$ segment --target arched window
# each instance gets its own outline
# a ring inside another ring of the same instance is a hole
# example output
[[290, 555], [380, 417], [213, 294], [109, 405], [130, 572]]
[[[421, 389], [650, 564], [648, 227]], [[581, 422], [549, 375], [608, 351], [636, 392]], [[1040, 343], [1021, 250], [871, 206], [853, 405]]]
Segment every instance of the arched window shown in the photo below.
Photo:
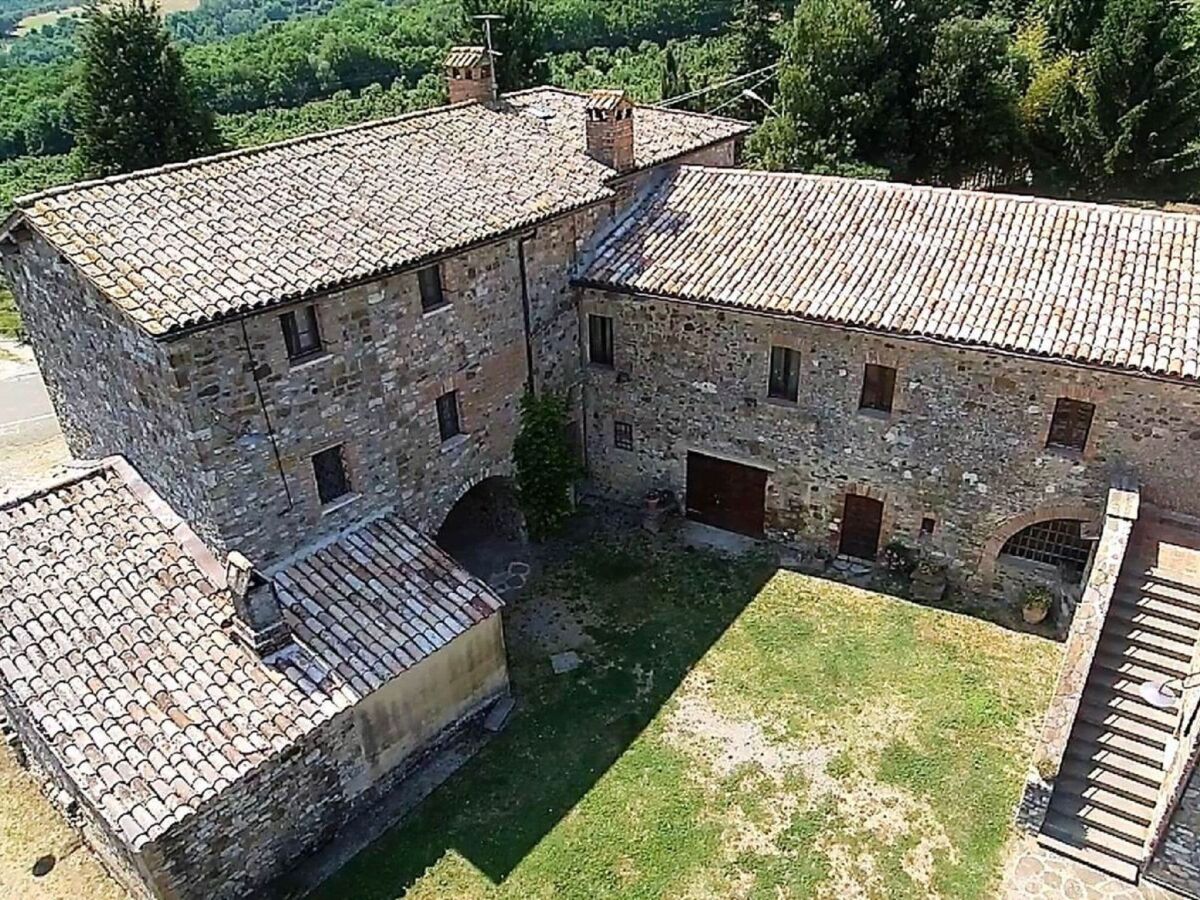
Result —
[[1074, 519], [1053, 519], [1029, 525], [1008, 539], [1001, 550], [1001, 554], [1026, 559], [1057, 566], [1065, 577], [1077, 583], [1081, 580], [1091, 552], [1092, 542], [1081, 537], [1082, 521]]

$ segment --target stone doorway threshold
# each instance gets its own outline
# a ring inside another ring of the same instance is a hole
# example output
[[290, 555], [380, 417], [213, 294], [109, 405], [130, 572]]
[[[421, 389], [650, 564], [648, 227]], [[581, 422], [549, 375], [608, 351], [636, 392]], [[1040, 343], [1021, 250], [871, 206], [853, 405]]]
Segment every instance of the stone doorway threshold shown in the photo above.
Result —
[[261, 900], [299, 900], [307, 895], [404, 818], [479, 752], [493, 735], [484, 730], [482, 717], [476, 717], [446, 742], [430, 752], [405, 778], [384, 797], [360, 811], [353, 821], [341, 828], [333, 841], [295, 863], [287, 874], [254, 895]]
[[763, 545], [763, 541], [738, 533], [718, 528], [688, 519], [683, 519], [678, 532], [678, 538], [686, 547], [715, 551], [728, 556], [740, 556], [751, 552]]

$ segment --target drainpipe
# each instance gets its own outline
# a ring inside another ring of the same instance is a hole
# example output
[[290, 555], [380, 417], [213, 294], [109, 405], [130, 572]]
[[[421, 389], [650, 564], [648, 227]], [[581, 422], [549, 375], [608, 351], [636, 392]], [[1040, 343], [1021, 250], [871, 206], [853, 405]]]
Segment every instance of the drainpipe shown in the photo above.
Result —
[[252, 352], [245, 323], [246, 318], [242, 317], [240, 323], [245, 351], [249, 361], [259, 403], [263, 414], [277, 469], [287, 500], [287, 511], [294, 509], [294, 504], [282, 465], [281, 458], [276, 438], [265, 401], [260, 380], [257, 374], [257, 364]]
[[531, 394], [535, 392], [534, 379], [534, 359], [532, 343], [531, 304], [528, 287], [525, 248], [525, 243], [533, 234], [527, 234], [519, 237], [517, 243], [519, 272], [521, 287], [522, 306], [527, 369], [526, 389]]

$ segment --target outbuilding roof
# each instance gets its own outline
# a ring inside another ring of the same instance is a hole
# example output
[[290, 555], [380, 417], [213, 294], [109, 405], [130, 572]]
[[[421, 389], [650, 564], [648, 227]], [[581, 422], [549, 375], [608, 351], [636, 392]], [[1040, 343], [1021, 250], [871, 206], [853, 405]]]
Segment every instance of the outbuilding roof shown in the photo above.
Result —
[[592, 286], [714, 304], [808, 320], [1188, 379], [1200, 376], [1200, 217], [1112, 206], [820, 176], [682, 167], [661, 185], [601, 242], [576, 280]]
[[278, 574], [279, 595], [294, 641], [265, 660], [234, 638], [229, 627], [233, 604], [224, 586], [224, 570], [190, 530], [122, 458], [112, 458], [0, 508], [0, 694], [38, 732], [70, 780], [121, 839], [134, 849], [153, 839], [308, 732], [499, 610], [502, 601], [428, 540], [399, 519], [385, 516], [351, 530]]
[[[461, 103], [271, 145], [99, 181], [68, 186], [18, 200], [20, 215], [147, 333], [159, 336], [382, 275], [612, 196], [613, 170], [586, 156], [584, 133], [586, 96], [548, 88], [511, 94], [495, 104]], [[639, 169], [741, 134], [749, 127], [737, 121], [644, 106], [636, 113], [635, 154]]]

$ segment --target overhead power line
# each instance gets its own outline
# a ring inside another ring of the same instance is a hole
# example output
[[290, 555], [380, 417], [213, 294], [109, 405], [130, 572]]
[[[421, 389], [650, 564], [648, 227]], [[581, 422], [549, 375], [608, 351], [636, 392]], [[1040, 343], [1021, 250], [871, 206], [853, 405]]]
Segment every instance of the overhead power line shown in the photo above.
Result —
[[667, 108], [690, 99], [724, 88], [778, 69], [780, 65], [778, 62], [753, 71], [727, 79], [723, 81], [661, 101], [656, 106], [660, 108]]

